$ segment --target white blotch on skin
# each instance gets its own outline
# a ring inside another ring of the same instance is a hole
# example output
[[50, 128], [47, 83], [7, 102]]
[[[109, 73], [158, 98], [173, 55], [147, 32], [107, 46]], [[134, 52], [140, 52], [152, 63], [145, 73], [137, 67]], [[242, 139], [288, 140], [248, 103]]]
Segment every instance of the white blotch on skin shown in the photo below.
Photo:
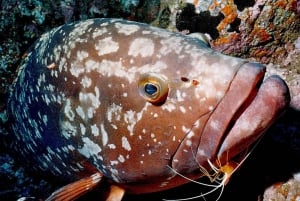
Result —
[[188, 128], [187, 128], [183, 125], [182, 127], [182, 131], [185, 133], [187, 133], [191, 130]]
[[85, 51], [80, 50], [82, 51], [77, 51], [77, 55], [76, 59], [80, 61], [81, 61], [88, 57], [89, 55], [89, 53]]
[[191, 140], [186, 140], [186, 144], [187, 146], [191, 146], [192, 144]]
[[47, 115], [43, 115], [43, 118], [42, 118], [45, 125], [47, 124], [48, 120], [48, 116]]
[[119, 155], [118, 160], [122, 163], [126, 162], [125, 161], [125, 159], [123, 155]]
[[77, 77], [81, 74], [84, 73], [85, 69], [83, 67], [76, 63], [70, 63], [70, 66], [69, 71], [73, 76]]
[[92, 37], [94, 39], [97, 37], [102, 35], [107, 32], [107, 28], [105, 27], [101, 27], [103, 28], [96, 28], [94, 32], [93, 30]]
[[183, 39], [179, 37], [170, 37], [164, 40], [161, 40], [160, 42], [162, 46], [161, 50], [160, 48], [160, 52], [162, 55], [166, 55], [170, 53], [170, 52], [174, 52], [175, 53], [179, 56], [181, 51], [185, 46], [183, 44]]
[[176, 93], [177, 101], [180, 102], [184, 101], [184, 99], [185, 101], [184, 96], [186, 96], [186, 94], [180, 92], [180, 90], [177, 90]]
[[116, 145], [114, 144], [108, 144], [107, 146], [111, 149], [116, 149]]
[[79, 105], [76, 109], [76, 113], [83, 119], [85, 119], [85, 114], [82, 107], [80, 106]]
[[121, 138], [122, 142], [122, 146], [125, 150], [130, 151], [131, 151], [131, 147], [129, 142], [127, 138], [127, 137], [124, 136]]
[[74, 136], [76, 135], [76, 131], [77, 131], [76, 127], [71, 124], [71, 123], [67, 121], [63, 121], [61, 124], [62, 133], [67, 139], [71, 137], [71, 135]]
[[91, 125], [91, 133], [95, 136], [99, 136], [99, 130], [96, 124], [92, 124], [94, 125]]
[[221, 127], [222, 127], [220, 122], [218, 121], [213, 121], [215, 120], [211, 121], [210, 126], [211, 124], [211, 126], [214, 130], [219, 131]]
[[83, 88], [87, 88], [91, 86], [92, 82], [91, 78], [89, 78], [86, 76], [84, 76], [81, 81], [81, 86], [82, 84]]
[[83, 155], [88, 158], [94, 155], [96, 155], [100, 153], [101, 151], [101, 149], [98, 144], [95, 143], [87, 137], [83, 137], [82, 140], [84, 144], [82, 148], [78, 149], [79, 152]]
[[168, 103], [163, 105], [160, 107], [164, 110], [168, 110], [166, 111], [171, 112], [176, 109], [175, 105], [171, 103]]
[[90, 107], [87, 109], [87, 116], [89, 119], [93, 118], [94, 110], [94, 108]]
[[195, 137], [195, 133], [191, 130], [190, 130], [187, 136], [188, 139], [191, 139], [194, 135]]
[[72, 145], [68, 145], [67, 147], [70, 151], [74, 151], [75, 149], [76, 148]]
[[118, 128], [115, 124], [111, 124], [111, 125], [116, 131]]
[[134, 135], [133, 131], [136, 124], [136, 123], [140, 121], [143, 115], [143, 112], [147, 110], [148, 104], [145, 104], [144, 108], [139, 112], [136, 112], [132, 110], [126, 111], [126, 113], [124, 115], [124, 120], [127, 124], [127, 128], [131, 136]]
[[120, 121], [122, 112], [122, 106], [118, 105], [114, 103], [107, 109], [107, 118], [109, 122], [112, 122], [113, 120], [116, 121]]
[[37, 81], [38, 81], [38, 86], [40, 86], [42, 85], [40, 84], [45, 82], [45, 74], [43, 73], [44, 74], [40, 74], [40, 75]]
[[118, 183], [120, 183], [120, 180], [118, 170], [113, 168], [110, 168], [109, 171], [113, 174], [111, 175], [113, 180]]
[[137, 25], [131, 24], [126, 24], [118, 23], [119, 22], [115, 23], [115, 27], [118, 29], [118, 33], [121, 33], [126, 35], [130, 35], [139, 30], [141, 28]]
[[100, 125], [102, 140], [103, 146], [105, 146], [108, 142], [108, 134], [106, 130], [105, 129], [104, 124], [102, 124]]
[[154, 52], [154, 43], [151, 39], [147, 38], [137, 38], [133, 40], [129, 48], [128, 55], [133, 56], [135, 57], [140, 55], [142, 57], [152, 56]]
[[79, 95], [79, 99], [81, 103], [90, 104], [92, 104], [90, 105], [94, 107], [92, 108], [98, 108], [100, 105], [100, 92], [98, 87], [96, 87], [94, 88], [95, 94], [93, 93], [84, 93], [80, 92]]
[[186, 113], [186, 109], [182, 106], [179, 107], [179, 108], [182, 113]]
[[197, 155], [207, 157], [207, 155], [203, 149], [198, 149]]
[[123, 78], [127, 79], [129, 83], [131, 83], [136, 80], [136, 74], [140, 73], [141, 74], [148, 72], [151, 67], [151, 71], [155, 73], [159, 73], [160, 72], [164, 69], [168, 68], [168, 65], [161, 61], [157, 61], [157, 62], [152, 64], [146, 63], [145, 65], [141, 66], [134, 66], [130, 68], [123, 66], [122, 62], [103, 59], [101, 62], [97, 62], [93, 60], [87, 60], [85, 63], [85, 70], [86, 72], [90, 72], [94, 71], [106, 77], [109, 77], [114, 76]]
[[112, 52], [117, 52], [119, 48], [119, 43], [112, 40], [112, 37], [108, 37], [101, 40], [98, 40], [96, 44], [95, 45], [95, 49], [98, 51], [98, 55], [101, 56], [107, 54], [114, 53]]
[[82, 124], [80, 122], [80, 126], [81, 134], [84, 135], [85, 135], [86, 131], [86, 127]]
[[111, 160], [110, 163], [112, 166], [117, 165], [120, 163], [116, 160]]
[[71, 102], [70, 99], [67, 99], [65, 103], [64, 109], [64, 113], [67, 118], [71, 121], [74, 121], [75, 115], [73, 111], [71, 106]]

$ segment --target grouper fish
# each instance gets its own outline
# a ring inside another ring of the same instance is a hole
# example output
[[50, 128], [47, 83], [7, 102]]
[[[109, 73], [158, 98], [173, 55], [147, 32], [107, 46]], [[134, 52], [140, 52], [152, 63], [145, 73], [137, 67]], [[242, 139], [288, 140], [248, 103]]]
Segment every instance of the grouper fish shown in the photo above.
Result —
[[47, 172], [70, 183], [52, 194], [47, 200], [74, 200], [90, 189], [94, 188], [105, 179], [113, 188], [107, 200], [121, 200], [124, 192], [136, 194], [160, 191], [176, 187], [188, 182], [187, 178], [197, 179], [216, 169], [217, 165], [224, 166], [230, 161], [241, 162], [240, 154], [255, 144], [265, 131], [284, 111], [290, 100], [289, 91], [284, 81], [276, 75], [265, 78], [265, 67], [261, 64], [234, 57], [224, 55], [211, 49], [208, 45], [197, 37], [171, 32], [144, 24], [120, 19], [90, 19], [60, 26], [46, 33], [29, 49], [19, 69], [17, 77], [11, 87], [8, 103], [8, 111], [14, 138], [13, 148], [33, 170]]

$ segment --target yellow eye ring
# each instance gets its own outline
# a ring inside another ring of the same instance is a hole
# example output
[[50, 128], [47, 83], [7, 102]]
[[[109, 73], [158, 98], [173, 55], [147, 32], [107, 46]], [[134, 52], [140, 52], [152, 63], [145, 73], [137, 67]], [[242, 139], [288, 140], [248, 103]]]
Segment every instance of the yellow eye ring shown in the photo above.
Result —
[[142, 97], [149, 102], [153, 104], [160, 104], [164, 103], [168, 95], [169, 89], [167, 79], [163, 77], [153, 73], [148, 73], [150, 74], [146, 74], [142, 75], [138, 83], [139, 92]]

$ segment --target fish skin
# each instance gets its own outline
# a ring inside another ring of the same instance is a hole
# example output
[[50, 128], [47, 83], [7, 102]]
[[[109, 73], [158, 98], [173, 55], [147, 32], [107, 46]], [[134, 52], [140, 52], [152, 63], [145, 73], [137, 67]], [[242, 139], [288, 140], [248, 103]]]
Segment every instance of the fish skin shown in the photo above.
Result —
[[[168, 189], [189, 182], [172, 172], [170, 167], [192, 178], [199, 178], [202, 174], [199, 170], [199, 163], [204, 166], [207, 159], [215, 160], [224, 137], [222, 132], [219, 136], [220, 140], [216, 142], [208, 138], [201, 142], [201, 135], [211, 117], [219, 115], [214, 113], [228, 92], [235, 92], [230, 87], [240, 70], [247, 66], [255, 71], [249, 73], [255, 81], [249, 80], [249, 93], [256, 91], [263, 78], [265, 70], [264, 66], [251, 63], [243, 59], [227, 56], [212, 50], [205, 43], [198, 39], [152, 27], [144, 24], [117, 19], [91, 19], [58, 27], [43, 35], [30, 49], [19, 70], [18, 76], [13, 84], [8, 103], [8, 108], [15, 139], [14, 150], [36, 168], [50, 172], [69, 181], [80, 179], [83, 174], [91, 174], [99, 170], [108, 180], [121, 186], [131, 193], [153, 192]], [[146, 100], [139, 88], [140, 78], [147, 76], [159, 81], [167, 88], [166, 95], [157, 105]], [[281, 104], [273, 115], [274, 119], [283, 112], [289, 101], [289, 94], [286, 85], [280, 83], [275, 91], [283, 96], [277, 99]], [[252, 145], [263, 132], [255, 132], [255, 139], [246, 143]], [[213, 151], [203, 158], [203, 151], [211, 149]], [[232, 115], [224, 114], [230, 123]], [[243, 104], [248, 98], [247, 94], [245, 98], [239, 104]], [[209, 144], [213, 148], [205, 148]], [[236, 111], [241, 107], [236, 105]], [[266, 128], [272, 122], [267, 122]], [[264, 113], [260, 116], [268, 115]], [[229, 160], [235, 156], [230, 156]], [[248, 80], [247, 76], [243, 79]]]

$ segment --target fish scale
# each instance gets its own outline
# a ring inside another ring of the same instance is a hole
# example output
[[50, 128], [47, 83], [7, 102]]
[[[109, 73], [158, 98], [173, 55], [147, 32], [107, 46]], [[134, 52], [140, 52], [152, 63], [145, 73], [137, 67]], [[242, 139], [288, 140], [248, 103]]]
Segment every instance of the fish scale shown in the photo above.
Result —
[[[82, 175], [90, 175], [94, 177], [97, 172], [112, 183], [130, 193], [140, 193], [160, 191], [178, 186], [188, 182], [185, 178], [175, 174], [173, 170], [191, 178], [198, 178], [204, 175], [199, 168], [199, 164], [209, 170], [208, 160], [213, 162], [219, 158], [230, 160], [256, 142], [263, 132], [284, 110], [289, 101], [289, 92], [284, 82], [278, 77], [271, 77], [261, 85], [265, 70], [263, 65], [224, 55], [214, 51], [198, 38], [171, 32], [140, 23], [117, 19], [91, 19], [58, 27], [45, 34], [32, 46], [20, 67], [17, 79], [13, 84], [8, 103], [8, 109], [15, 138], [14, 149], [32, 165], [68, 181], [82, 181]], [[252, 114], [245, 109], [270, 104], [275, 106], [260, 113], [257, 118], [269, 117], [263, 124], [257, 120], [251, 127], [258, 128], [262, 125], [264, 129], [247, 131], [235, 129], [241, 135], [228, 142], [226, 137], [240, 115], [244, 114], [241, 124]], [[268, 85], [276, 85], [271, 94], [263, 92]], [[226, 105], [232, 105], [230, 111], [226, 109]], [[237, 84], [243, 87], [232, 87], [233, 83]], [[218, 151], [222, 145], [222, 152], [218, 156]]]

